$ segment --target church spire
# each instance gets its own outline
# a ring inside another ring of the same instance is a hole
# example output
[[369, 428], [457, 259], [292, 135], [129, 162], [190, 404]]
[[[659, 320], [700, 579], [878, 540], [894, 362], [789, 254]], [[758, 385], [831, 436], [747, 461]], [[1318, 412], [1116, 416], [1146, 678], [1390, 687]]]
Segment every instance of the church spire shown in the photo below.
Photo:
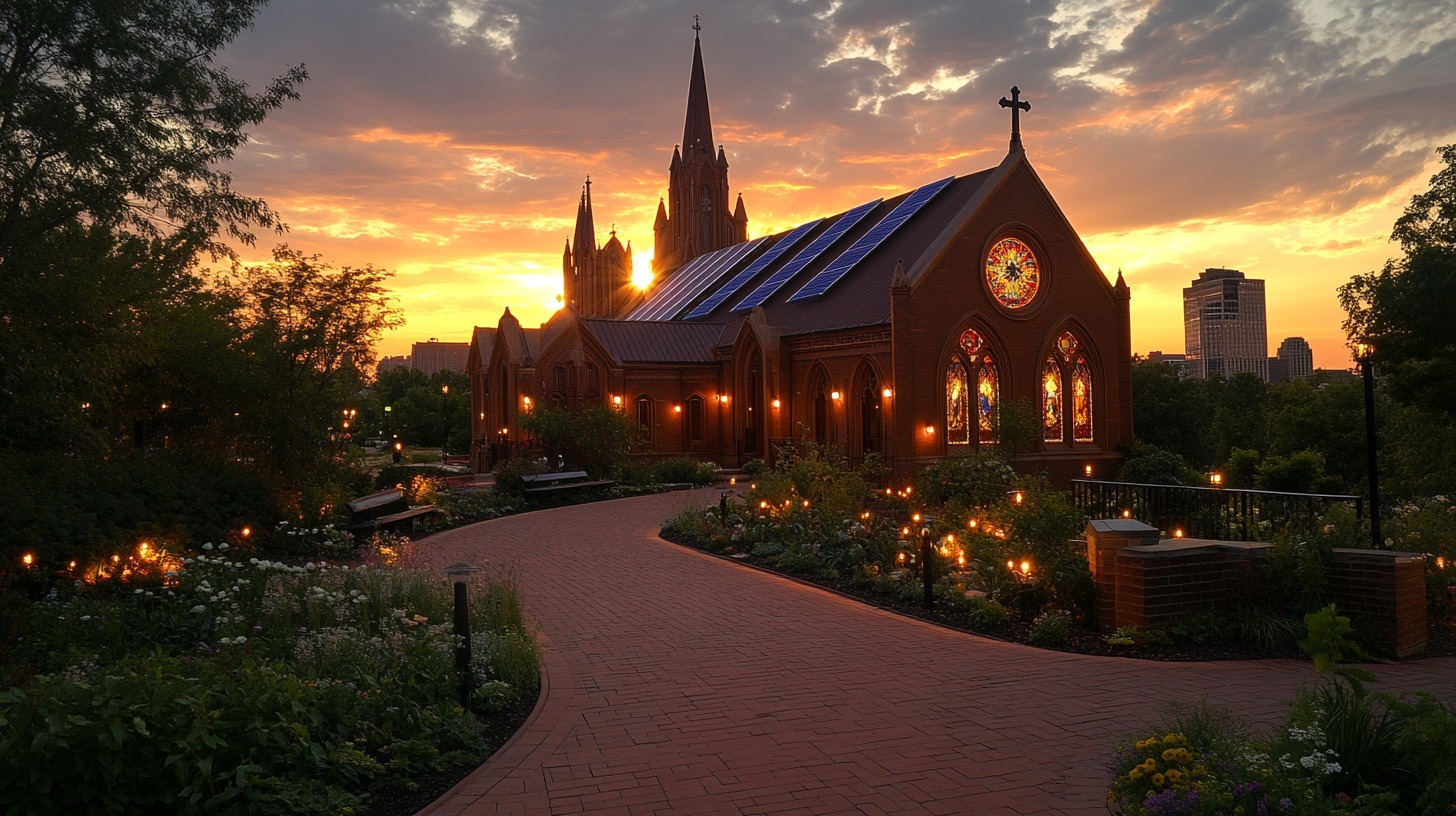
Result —
[[699, 36], [701, 26], [696, 15], [694, 27], [695, 34], [694, 51], [683, 139], [681, 144], [683, 152], [691, 156], [697, 150], [709, 151], [710, 156], [714, 146], [705, 76]]

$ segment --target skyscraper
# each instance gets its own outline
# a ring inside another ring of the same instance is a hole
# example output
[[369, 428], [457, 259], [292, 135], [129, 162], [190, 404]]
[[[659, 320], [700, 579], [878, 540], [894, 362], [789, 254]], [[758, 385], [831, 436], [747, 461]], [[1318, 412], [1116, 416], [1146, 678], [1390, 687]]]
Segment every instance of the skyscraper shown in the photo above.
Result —
[[1270, 379], [1275, 382], [1290, 381], [1310, 376], [1313, 372], [1312, 349], [1303, 337], [1289, 337], [1282, 341], [1274, 358], [1270, 360]]
[[1251, 373], [1268, 381], [1268, 352], [1264, 280], [1248, 279], [1239, 270], [1208, 268], [1184, 290], [1185, 354], [1194, 364], [1194, 375], [1205, 379], [1216, 374], [1228, 377], [1241, 372]]

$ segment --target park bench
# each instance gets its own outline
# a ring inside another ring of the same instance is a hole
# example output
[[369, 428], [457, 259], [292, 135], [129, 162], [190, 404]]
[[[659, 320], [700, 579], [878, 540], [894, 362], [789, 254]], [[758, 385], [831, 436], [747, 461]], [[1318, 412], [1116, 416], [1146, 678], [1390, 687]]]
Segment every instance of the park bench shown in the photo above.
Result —
[[525, 484], [524, 492], [527, 497], [552, 495], [599, 487], [607, 487], [616, 483], [611, 480], [590, 480], [586, 471], [564, 471], [521, 476], [521, 480]]
[[439, 513], [439, 509], [436, 505], [410, 506], [399, 488], [391, 488], [347, 502], [349, 512], [349, 531], [356, 534], [384, 531], [394, 531], [413, 532], [417, 520]]

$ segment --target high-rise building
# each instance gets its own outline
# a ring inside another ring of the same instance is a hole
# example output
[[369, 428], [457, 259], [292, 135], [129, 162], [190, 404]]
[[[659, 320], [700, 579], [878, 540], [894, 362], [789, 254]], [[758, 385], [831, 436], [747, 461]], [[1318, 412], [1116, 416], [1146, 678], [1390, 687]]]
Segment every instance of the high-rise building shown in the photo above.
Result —
[[410, 367], [430, 375], [442, 370], [465, 371], [470, 344], [466, 342], [441, 342], [433, 337], [427, 342], [417, 342], [411, 345]]
[[1203, 378], [1218, 375], [1229, 377], [1241, 372], [1252, 373], [1267, 381], [1269, 376], [1264, 280], [1247, 279], [1239, 270], [1208, 268], [1184, 290], [1185, 352], [1189, 360], [1195, 361], [1194, 375]]
[[1271, 382], [1290, 381], [1310, 376], [1313, 372], [1312, 348], [1302, 337], [1289, 337], [1282, 341], [1275, 356], [1269, 360]]

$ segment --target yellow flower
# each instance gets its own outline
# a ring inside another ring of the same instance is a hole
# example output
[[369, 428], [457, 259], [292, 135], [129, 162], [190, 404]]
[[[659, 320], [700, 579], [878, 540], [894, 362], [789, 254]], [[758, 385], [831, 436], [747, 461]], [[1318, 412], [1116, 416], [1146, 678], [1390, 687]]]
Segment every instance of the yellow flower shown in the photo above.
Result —
[[1132, 769], [1127, 775], [1129, 779], [1135, 781], [1141, 778], [1144, 774], [1144, 770], [1139, 766]]
[[1156, 787], [1161, 788], [1165, 783], [1165, 778], [1163, 774], [1159, 773], [1156, 773], [1152, 775], [1150, 782]]
[[1167, 781], [1171, 785], [1175, 785], [1180, 783], [1183, 781], [1184, 777], [1183, 773], [1175, 768], [1166, 772], [1165, 776]]

